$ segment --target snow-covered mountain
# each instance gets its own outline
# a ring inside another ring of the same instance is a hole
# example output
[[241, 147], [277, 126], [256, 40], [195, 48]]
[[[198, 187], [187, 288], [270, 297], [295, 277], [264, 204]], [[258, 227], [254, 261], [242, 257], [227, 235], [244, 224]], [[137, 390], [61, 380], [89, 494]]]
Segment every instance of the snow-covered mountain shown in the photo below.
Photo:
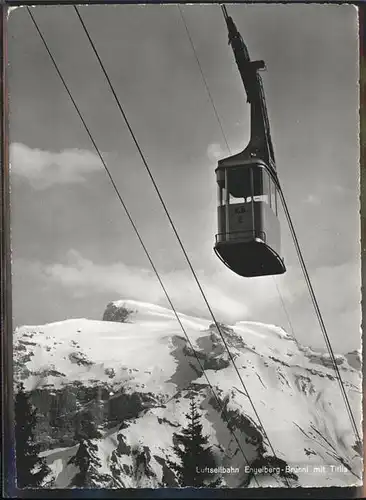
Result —
[[[75, 319], [38, 326], [22, 326], [15, 331], [14, 351], [16, 380], [22, 380], [39, 412], [38, 436], [43, 446], [43, 453], [53, 473], [48, 479], [53, 487], [66, 488], [77, 471], [76, 465], [68, 462], [75, 455], [78, 445], [74, 440], [75, 417], [87, 408], [94, 412], [102, 437], [93, 440], [98, 460], [96, 486], [114, 488], [176, 486], [174, 476], [166, 461], [173, 460], [173, 433], [184, 427], [191, 395], [195, 396], [203, 416], [204, 432], [209, 435], [218, 463], [231, 472], [222, 474], [226, 487], [239, 487], [246, 484], [249, 470], [242, 451], [250, 464], [270, 464], [273, 454], [215, 326], [206, 320], [179, 314], [181, 320], [217, 397], [226, 410], [222, 412], [172, 311], [161, 307], [129, 300], [108, 304], [102, 321]], [[252, 322], [239, 322], [232, 326], [219, 325], [276, 454], [298, 478], [290, 481], [292, 486], [345, 486], [361, 484], [362, 462], [329, 357], [300, 344], [280, 327]], [[337, 361], [357, 422], [361, 422], [361, 360], [358, 352], [337, 356]], [[248, 486], [283, 486], [283, 479], [276, 474], [257, 474]], [[229, 430], [224, 416], [229, 417], [235, 438]]]

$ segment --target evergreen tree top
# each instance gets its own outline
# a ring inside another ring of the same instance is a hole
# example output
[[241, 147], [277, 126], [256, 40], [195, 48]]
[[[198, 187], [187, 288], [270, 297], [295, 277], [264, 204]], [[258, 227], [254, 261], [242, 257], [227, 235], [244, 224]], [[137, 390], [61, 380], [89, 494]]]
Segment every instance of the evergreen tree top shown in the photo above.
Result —
[[201, 423], [201, 416], [198, 410], [196, 403], [192, 397], [190, 404], [190, 411], [186, 414], [187, 422], [186, 427], [182, 429], [181, 433], [174, 433], [173, 437], [175, 442], [173, 449], [179, 462], [178, 464], [170, 462], [170, 467], [176, 473], [178, 481], [181, 486], [206, 487], [218, 486], [218, 480], [213, 481], [214, 475], [209, 470], [216, 468], [215, 459], [210, 446], [207, 446], [210, 437], [203, 435], [203, 427]]
[[32, 405], [30, 401], [30, 397], [25, 391], [24, 385], [21, 383], [17, 386], [18, 391], [15, 397], [15, 433], [17, 480], [17, 484], [20, 488], [40, 486], [50, 471], [44, 460], [39, 457], [40, 446], [35, 441], [34, 433], [37, 422], [36, 415], [36, 410]]

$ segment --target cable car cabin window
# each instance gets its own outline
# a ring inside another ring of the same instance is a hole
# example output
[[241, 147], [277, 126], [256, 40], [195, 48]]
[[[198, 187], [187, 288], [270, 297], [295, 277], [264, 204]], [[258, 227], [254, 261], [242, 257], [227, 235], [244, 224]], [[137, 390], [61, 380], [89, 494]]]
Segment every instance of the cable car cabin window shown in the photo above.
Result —
[[275, 189], [275, 212], [276, 216], [278, 215], [277, 200], [277, 189]]
[[270, 185], [269, 193], [270, 205], [274, 213], [277, 215], [277, 199], [276, 186], [272, 179], [269, 176], [269, 187]]
[[217, 189], [218, 195], [218, 205], [221, 206], [225, 205], [226, 194], [226, 190], [224, 186], [224, 183], [220, 182], [218, 185]]
[[276, 216], [277, 214], [277, 190], [276, 186], [274, 182], [271, 178], [269, 178], [270, 188], [270, 195], [269, 197], [270, 201], [270, 205], [272, 209]]
[[[270, 205], [270, 195], [271, 197], [270, 184], [271, 180], [269, 175], [266, 170], [262, 169], [262, 183], [263, 193], [260, 195], [261, 199], [257, 201], [261, 201], [266, 203]], [[255, 197], [254, 196], [254, 201], [256, 201]]]
[[[232, 202], [233, 203], [245, 203], [260, 202], [270, 204], [270, 177], [264, 168], [258, 167], [247, 167], [241, 169], [240, 176], [234, 172], [230, 172], [229, 188], [232, 195], [233, 191], [237, 195], [241, 194], [240, 201]], [[235, 180], [237, 183], [241, 181], [240, 185], [234, 184]]]
[[[256, 173], [260, 174], [258, 185], [258, 190], [255, 190], [255, 193], [253, 197], [253, 202], [262, 202], [270, 205], [270, 198], [271, 194], [270, 187], [270, 178], [266, 170], [262, 168], [252, 169], [254, 178]], [[260, 189], [260, 192], [257, 191]], [[250, 199], [251, 202], [251, 196]]]
[[246, 168], [229, 168], [226, 173], [227, 177], [228, 197], [228, 203], [231, 205], [236, 204], [240, 204], [245, 203], [245, 193], [248, 173]]
[[277, 215], [277, 189], [275, 184], [272, 180], [271, 182], [273, 190], [272, 200], [272, 208], [275, 214]]
[[242, 166], [244, 167], [227, 168], [227, 180], [229, 192], [229, 204], [244, 203], [248, 203], [252, 201], [252, 197], [254, 202], [264, 202], [269, 204], [270, 187], [269, 183], [271, 179], [265, 169], [258, 166], [254, 167]]

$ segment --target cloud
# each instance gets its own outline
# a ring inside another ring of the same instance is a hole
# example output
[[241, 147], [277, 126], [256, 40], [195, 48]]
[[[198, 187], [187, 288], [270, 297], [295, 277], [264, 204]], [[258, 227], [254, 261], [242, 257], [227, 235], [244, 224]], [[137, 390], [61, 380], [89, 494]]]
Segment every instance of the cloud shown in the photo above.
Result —
[[223, 158], [228, 155], [227, 150], [223, 149], [220, 144], [217, 143], [213, 143], [208, 146], [207, 151], [207, 155], [211, 162], [212, 161], [217, 161], [222, 158]]
[[312, 194], [309, 194], [305, 200], [305, 202], [310, 204], [313, 205], [319, 205], [321, 204], [321, 200], [316, 196]]
[[[82, 256], [78, 251], [70, 250], [61, 262], [48, 264], [17, 258], [13, 263], [13, 274], [15, 278], [15, 295], [14, 310], [23, 318], [16, 324], [40, 323], [38, 312], [41, 304], [52, 302], [47, 308], [46, 321], [62, 320], [68, 317], [89, 317], [98, 318], [108, 302], [112, 300], [131, 299], [160, 305], [167, 308], [171, 307], [153, 271], [147, 267], [143, 268], [128, 266], [120, 262], [105, 265], [97, 264]], [[230, 324], [243, 320], [270, 321], [269, 311], [278, 309], [278, 298], [273, 282], [265, 278], [249, 282], [233, 275], [225, 267], [216, 272], [208, 273], [195, 269], [210, 306], [217, 320]], [[188, 268], [159, 274], [172, 302], [178, 312], [212, 320], [210, 313]]]
[[37, 149], [33, 149], [21, 143], [12, 143], [10, 146], [10, 153], [11, 175], [21, 178], [27, 179], [33, 188], [41, 190], [46, 189], [56, 184], [66, 184], [83, 182], [88, 174], [101, 170], [102, 166], [99, 157], [90, 151], [78, 149], [66, 149], [60, 152], [53, 152]]
[[[68, 252], [64, 262], [52, 264], [29, 263], [29, 269], [34, 269], [37, 273], [37, 279], [41, 278], [44, 283], [53, 284], [68, 289], [75, 299], [97, 294], [108, 295], [116, 300], [121, 298], [134, 299], [170, 307], [163, 290], [154, 273], [149, 269], [128, 266], [120, 262], [107, 265], [96, 264], [85, 258], [78, 252], [72, 250]], [[276, 291], [273, 282], [266, 278], [255, 280], [244, 281], [239, 277], [233, 279], [232, 274], [224, 268], [217, 272], [208, 274], [196, 269], [197, 274], [210, 306], [219, 320], [231, 323], [240, 320], [251, 319], [255, 317], [255, 309], [259, 301], [262, 307], [277, 300]], [[188, 268], [184, 270], [178, 270], [159, 274], [176, 309], [181, 312], [210, 318], [210, 314], [194, 279]], [[22, 269], [27, 265], [23, 261]], [[15, 261], [14, 268], [19, 267]]]
[[[322, 348], [325, 346], [320, 329], [301, 271], [291, 267], [286, 274], [275, 278], [271, 276], [247, 280], [233, 274], [224, 267], [210, 274], [196, 269], [199, 280], [217, 320], [232, 324], [243, 319], [279, 325], [290, 332], [293, 326], [296, 338], [304, 344]], [[75, 302], [99, 297], [101, 309], [109, 300], [132, 299], [155, 304], [170, 308], [161, 286], [152, 270], [145, 268], [132, 267], [119, 262], [106, 265], [97, 264], [85, 258], [78, 251], [70, 250], [62, 263], [46, 264], [22, 261], [14, 263], [13, 269], [17, 274], [26, 275], [34, 274], [34, 281], [42, 282], [41, 293], [48, 293], [52, 289], [63, 289]], [[319, 268], [311, 277], [312, 281], [329, 334], [337, 352], [349, 351], [359, 345], [360, 305], [360, 265], [350, 262], [339, 266]], [[160, 277], [177, 311], [211, 319], [208, 309], [190, 272], [188, 269], [161, 273]]]
[[[169, 307], [165, 294], [153, 271], [146, 269], [127, 266], [120, 262], [108, 265], [98, 265], [89, 260], [82, 257], [78, 252], [72, 250], [68, 253], [66, 263], [59, 263], [43, 267], [43, 276], [72, 290], [73, 294], [108, 293], [118, 299], [122, 297], [158, 304]], [[160, 276], [174, 305], [178, 311], [207, 316], [207, 310], [193, 277], [188, 270], [184, 271], [174, 271], [160, 274]], [[219, 282], [211, 279], [203, 285], [209, 300], [214, 310], [221, 315], [244, 318], [248, 313], [243, 301], [233, 298], [222, 289]]]
[[[117, 299], [123, 297], [168, 306], [167, 299], [154, 272], [148, 268], [143, 268], [128, 266], [121, 262], [105, 265], [97, 264], [85, 258], [78, 251], [70, 250], [64, 262], [45, 265], [39, 263], [29, 262], [29, 269], [33, 269], [48, 283], [52, 282], [70, 290], [75, 297], [87, 296], [91, 294], [109, 294]], [[221, 265], [218, 270], [210, 273], [197, 269], [195, 271], [211, 307], [220, 320], [230, 322], [248, 319], [271, 322], [271, 311], [278, 309], [278, 289], [272, 277], [264, 277], [247, 280], [233, 274]], [[177, 311], [209, 317], [208, 308], [191, 273], [188, 269], [160, 273], [161, 279]], [[278, 282], [284, 299], [292, 302], [302, 298], [305, 290], [303, 283], [299, 282], [295, 286], [289, 278]], [[24, 270], [25, 263], [21, 265]]]
[[[361, 301], [361, 263], [359, 258], [336, 265], [323, 266], [308, 271], [317, 302], [330, 339], [336, 352], [346, 352], [360, 347]], [[303, 344], [310, 345], [316, 348], [326, 348], [321, 328], [314, 309], [301, 269], [294, 267], [289, 267], [286, 274], [276, 278], [283, 299], [294, 330], [294, 334]]]

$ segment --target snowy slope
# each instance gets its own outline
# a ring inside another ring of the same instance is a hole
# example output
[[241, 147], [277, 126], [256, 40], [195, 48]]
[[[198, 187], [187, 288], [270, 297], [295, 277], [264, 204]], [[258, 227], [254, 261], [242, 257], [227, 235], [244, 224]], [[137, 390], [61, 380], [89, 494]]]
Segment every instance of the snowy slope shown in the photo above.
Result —
[[[258, 424], [257, 418], [214, 325], [206, 320], [178, 314], [217, 397], [225, 406], [224, 417], [172, 311], [154, 305], [125, 300], [108, 305], [107, 312], [130, 311], [124, 323], [78, 319], [38, 326], [24, 326], [15, 330], [15, 374], [34, 395], [36, 403], [47, 393], [59, 402], [52, 407], [57, 415], [64, 418], [86, 405], [93, 405], [98, 395], [106, 409], [104, 416], [103, 437], [97, 440], [100, 461], [101, 487], [159, 487], [162, 483], [174, 486], [174, 478], [166, 463], [167, 458], [172, 458], [173, 434], [184, 425], [190, 394], [194, 393], [203, 414], [204, 431], [209, 435], [220, 465], [240, 469], [234, 473], [224, 475], [225, 484], [231, 488], [245, 485], [248, 471], [242, 450], [249, 463], [273, 452]], [[285, 462], [299, 477], [293, 484], [305, 486], [360, 485], [362, 463], [354, 448], [355, 441], [333, 369], [328, 356], [301, 345], [279, 327], [251, 322], [240, 322], [231, 326], [221, 326], [221, 330], [277, 457]], [[361, 372], [356, 369], [359, 356], [356, 352], [336, 358], [357, 422], [361, 421]], [[66, 461], [75, 453], [75, 444], [62, 448], [62, 442], [56, 436], [50, 450], [43, 452], [52, 468], [55, 487], [67, 488], [76, 469]], [[264, 485], [283, 486], [281, 478], [258, 475], [251, 486]], [[225, 414], [234, 424], [236, 440], [228, 430]], [[79, 401], [80, 387], [85, 391], [98, 390]], [[119, 405], [111, 418], [111, 408], [115, 403]], [[46, 414], [49, 407], [43, 407], [40, 412]]]

